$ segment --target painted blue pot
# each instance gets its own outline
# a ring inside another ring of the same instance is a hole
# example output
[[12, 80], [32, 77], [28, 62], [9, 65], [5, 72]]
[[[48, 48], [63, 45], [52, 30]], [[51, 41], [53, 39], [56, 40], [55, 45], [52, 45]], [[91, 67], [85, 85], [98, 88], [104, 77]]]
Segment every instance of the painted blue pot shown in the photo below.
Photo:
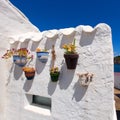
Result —
[[25, 66], [27, 62], [27, 58], [24, 56], [14, 55], [13, 58], [13, 62], [17, 65], [21, 67]]
[[39, 60], [40, 61], [43, 63], [46, 63], [48, 59], [49, 53], [50, 52], [37, 52], [37, 57]]

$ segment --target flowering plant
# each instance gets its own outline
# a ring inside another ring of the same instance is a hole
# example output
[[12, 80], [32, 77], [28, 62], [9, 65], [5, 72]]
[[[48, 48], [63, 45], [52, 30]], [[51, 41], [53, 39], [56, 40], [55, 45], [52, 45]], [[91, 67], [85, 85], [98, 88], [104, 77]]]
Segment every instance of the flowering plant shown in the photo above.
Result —
[[58, 67], [52, 67], [50, 70], [50, 74], [59, 73], [59, 71]]
[[76, 53], [76, 49], [75, 40], [77, 39], [74, 39], [73, 43], [65, 44], [63, 46], [64, 50], [65, 48], [65, 53], [68, 54], [75, 54]]
[[7, 59], [15, 55], [18, 56], [23, 56], [27, 58], [28, 59], [34, 58], [32, 57], [34, 56], [29, 54], [31, 53], [25, 48], [21, 48], [19, 49], [15, 50], [17, 49], [13, 49], [7, 50], [7, 51], [2, 57], [2, 58]]
[[35, 68], [26, 66], [21, 69], [25, 72], [35, 72]]
[[52, 67], [50, 70], [50, 75], [51, 79], [53, 82], [57, 82], [60, 74], [58, 67]]
[[36, 48], [36, 52], [47, 52], [47, 49], [44, 49]]

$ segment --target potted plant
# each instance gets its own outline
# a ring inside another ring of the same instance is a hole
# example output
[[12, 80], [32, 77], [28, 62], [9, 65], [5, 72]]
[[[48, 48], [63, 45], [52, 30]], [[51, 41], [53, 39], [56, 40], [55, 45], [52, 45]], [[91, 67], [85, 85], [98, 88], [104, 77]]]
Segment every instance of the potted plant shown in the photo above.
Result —
[[22, 69], [24, 72], [27, 79], [28, 80], [32, 80], [34, 78], [35, 74], [35, 69], [32, 67], [25, 66], [25, 67], [22, 68]]
[[76, 67], [79, 56], [77, 52], [76, 51], [75, 38], [73, 42], [74, 43], [65, 44], [63, 45], [63, 49], [65, 49], [65, 51], [64, 56], [66, 64], [68, 69], [75, 69]]
[[46, 49], [42, 50], [39, 48], [36, 49], [37, 57], [42, 63], [46, 63], [48, 59], [49, 51], [48, 53]]
[[58, 67], [53, 67], [50, 69], [50, 73], [51, 81], [56, 82], [57, 82], [60, 74]]
[[17, 65], [21, 67], [25, 66], [27, 62], [27, 60], [32, 58], [34, 56], [30, 55], [30, 52], [25, 48], [21, 48], [19, 49], [13, 49], [7, 50], [7, 51], [2, 57], [2, 58], [7, 59], [13, 57], [13, 62]]

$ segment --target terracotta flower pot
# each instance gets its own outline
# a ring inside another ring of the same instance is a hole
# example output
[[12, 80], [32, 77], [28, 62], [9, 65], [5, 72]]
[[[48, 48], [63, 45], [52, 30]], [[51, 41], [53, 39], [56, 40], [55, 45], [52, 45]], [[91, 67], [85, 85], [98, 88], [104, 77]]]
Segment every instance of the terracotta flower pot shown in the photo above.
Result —
[[57, 82], [60, 74], [60, 72], [56, 72], [54, 73], [50, 73], [51, 81], [56, 82]]
[[37, 57], [42, 63], [46, 63], [48, 59], [49, 52], [37, 52]]
[[76, 69], [77, 63], [79, 56], [78, 54], [64, 54], [65, 61], [67, 66], [67, 69]]
[[14, 55], [13, 58], [14, 63], [19, 66], [22, 67], [26, 65], [27, 61], [27, 57], [25, 56]]
[[23, 67], [22, 69], [24, 72], [27, 79], [28, 80], [32, 80], [34, 78], [35, 74], [35, 69], [32, 67]]
[[27, 79], [28, 80], [32, 80], [33, 79], [35, 75], [35, 71], [30, 71], [32, 72], [25, 71], [25, 75]]

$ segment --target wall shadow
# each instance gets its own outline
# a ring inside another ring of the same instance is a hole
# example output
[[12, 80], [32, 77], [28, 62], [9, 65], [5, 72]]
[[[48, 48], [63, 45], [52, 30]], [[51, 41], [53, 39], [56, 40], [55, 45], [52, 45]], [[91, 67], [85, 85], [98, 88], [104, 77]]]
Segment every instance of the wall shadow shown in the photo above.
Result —
[[36, 48], [38, 48], [40, 41], [34, 42], [33, 40], [31, 47], [31, 51], [36, 51]]
[[91, 44], [92, 44], [93, 41], [96, 34], [96, 31], [90, 32], [92, 33], [87, 33], [83, 31], [82, 32], [79, 44], [81, 45], [79, 46], [83, 46], [81, 47], [86, 46], [87, 46]]
[[80, 85], [79, 81], [77, 81], [74, 86], [73, 89], [74, 89], [74, 93], [72, 99], [75, 99], [76, 102], [82, 101], [81, 100], [84, 96], [87, 90], [88, 86], [84, 87]]
[[43, 70], [46, 64], [47, 63], [44, 63], [40, 62], [36, 57], [36, 61], [35, 66], [37, 74], [40, 74]]
[[59, 80], [60, 78], [59, 83], [60, 89], [67, 89], [71, 83], [73, 79], [75, 71], [76, 70], [68, 70], [66, 65], [65, 62], [61, 68], [61, 69], [60, 73], [61, 71], [60, 75]]
[[50, 50], [48, 49], [52, 49], [52, 46], [55, 45], [58, 35], [53, 38], [47, 38], [45, 45], [45, 49]]
[[26, 79], [24, 84], [23, 89], [27, 92], [31, 89], [33, 81], [34, 80], [28, 80]]
[[29, 40], [27, 40], [25, 41], [20, 44], [20, 48], [28, 48]]
[[12, 63], [12, 66], [9, 71], [9, 75], [7, 81], [5, 85], [6, 85], [7, 87], [10, 82], [12, 73], [14, 69], [14, 63]]
[[72, 43], [74, 39], [75, 35], [76, 34], [74, 34], [67, 36], [63, 35], [63, 36], [61, 40], [60, 47], [61, 49], [63, 45], [66, 44]]
[[17, 40], [15, 43], [11, 44], [10, 45], [11, 50], [12, 48], [17, 49], [17, 48], [19, 44], [19, 42]]
[[20, 78], [23, 72], [22, 67], [19, 67], [19, 66], [15, 64], [14, 71], [14, 78], [17, 80]]
[[57, 82], [53, 82], [50, 80], [49, 79], [48, 88], [48, 94], [51, 96], [54, 92], [56, 88], [57, 84]]

